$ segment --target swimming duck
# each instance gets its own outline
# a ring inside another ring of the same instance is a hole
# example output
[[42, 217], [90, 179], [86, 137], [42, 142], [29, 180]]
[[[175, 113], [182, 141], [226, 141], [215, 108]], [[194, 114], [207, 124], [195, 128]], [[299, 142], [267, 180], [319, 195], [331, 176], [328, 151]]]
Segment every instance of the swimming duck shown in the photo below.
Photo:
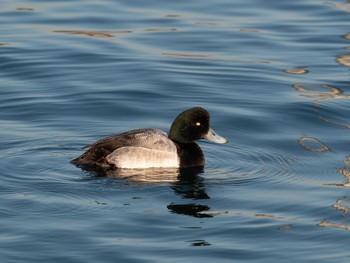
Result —
[[133, 130], [116, 135], [104, 138], [88, 146], [88, 150], [79, 157], [73, 160], [72, 163], [82, 168], [93, 167], [106, 169], [113, 168], [127, 168], [131, 169], [158, 168], [169, 168], [171, 167], [184, 168], [204, 166], [205, 160], [202, 150], [195, 141], [203, 139], [222, 144], [227, 143], [227, 140], [216, 133], [210, 128], [210, 116], [207, 110], [200, 107], [193, 107], [179, 114], [174, 121], [171, 126], [169, 134], [161, 130], [153, 128], [139, 129]]

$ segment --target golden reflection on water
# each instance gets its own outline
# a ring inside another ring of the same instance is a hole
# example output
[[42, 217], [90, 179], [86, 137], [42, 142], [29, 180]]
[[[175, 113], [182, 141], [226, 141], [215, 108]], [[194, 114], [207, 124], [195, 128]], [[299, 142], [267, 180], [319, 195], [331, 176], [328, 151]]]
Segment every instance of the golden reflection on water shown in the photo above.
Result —
[[[350, 211], [350, 207], [346, 203], [350, 204], [350, 197], [346, 196], [343, 197], [338, 199], [337, 199], [332, 206], [335, 209], [341, 212], [341, 217], [342, 219], [346, 219], [348, 222], [348, 214]], [[349, 187], [350, 185], [350, 173], [349, 169], [350, 165], [350, 155], [345, 158], [344, 162], [345, 166], [343, 169], [339, 169], [338, 172], [343, 175], [346, 179], [344, 183], [340, 184], [330, 184], [332, 185], [345, 187]], [[346, 230], [350, 230], [350, 226], [346, 224], [342, 223], [334, 223], [324, 219], [325, 220], [321, 220], [318, 226], [325, 227], [332, 227], [341, 229]]]
[[[325, 152], [330, 150], [331, 149], [319, 140], [314, 138], [308, 137], [300, 137], [299, 141], [298, 141], [299, 143], [304, 149], [319, 153]], [[315, 143], [319, 146], [318, 147], [314, 147], [310, 145], [307, 144], [310, 143]]]
[[326, 220], [322, 220], [318, 225], [318, 226], [323, 227], [332, 227], [346, 230], [350, 230], [350, 226], [344, 224], [338, 223], [332, 223]]
[[[348, 218], [347, 214], [350, 212], [350, 208], [346, 205], [345, 206], [344, 202], [348, 202], [350, 201], [350, 197], [346, 197], [346, 196], [335, 201], [335, 203], [331, 206], [337, 210], [341, 211], [342, 214], [341, 215], [344, 220], [344, 218], [346, 219]], [[325, 227], [332, 227], [341, 229], [346, 230], [350, 230], [350, 226], [346, 224], [340, 223], [334, 223], [327, 220], [321, 220], [318, 226]]]
[[[339, 63], [341, 65], [346, 66], [350, 66], [350, 54], [343, 54], [345, 55], [341, 55], [336, 58], [337, 63]], [[347, 40], [350, 40], [350, 33], [348, 33], [344, 35], [343, 38]], [[345, 49], [350, 50], [350, 47], [346, 47]]]
[[347, 125], [339, 123], [329, 119], [322, 116], [319, 116], [320, 119], [326, 123], [328, 123], [341, 127], [345, 128], [350, 129], [350, 125]]
[[345, 178], [345, 182], [341, 184], [335, 184], [338, 186], [350, 187], [350, 155], [348, 156], [347, 156], [343, 162], [344, 162], [345, 167], [337, 170], [339, 174], [343, 175]]
[[[322, 101], [326, 100], [345, 99], [349, 99], [350, 95], [344, 94], [344, 91], [341, 89], [330, 85], [324, 84], [304, 84], [299, 83], [292, 85], [297, 91], [303, 94], [299, 95], [313, 100], [317, 108], [318, 116], [322, 121], [338, 126], [350, 129], [350, 125], [347, 125], [336, 122], [325, 117], [320, 114], [319, 108]], [[336, 57], [336, 61], [339, 65], [350, 67], [350, 54], [344, 54]], [[326, 4], [331, 4], [337, 7], [343, 7], [345, 6], [350, 7], [350, 0], [349, 0], [347, 4], [342, 4], [328, 3]], [[350, 33], [348, 33], [342, 36], [345, 40], [346, 39], [350, 40]], [[304, 140], [299, 141], [303, 146], [305, 148]], [[285, 70], [284, 72], [293, 74], [293, 71], [292, 72]], [[323, 150], [327, 148], [322, 147]], [[295, 75], [298, 71], [294, 73]]]
[[344, 66], [346, 66], [350, 67], [350, 54], [345, 54], [347, 55], [341, 55], [336, 58], [336, 61], [340, 64]]
[[[282, 217], [283, 216], [278, 216], [273, 214], [269, 214], [259, 213], [260, 214], [255, 214], [255, 217], [258, 218], [262, 218], [271, 219], [279, 221], [289, 221], [293, 219]], [[279, 230], [285, 231], [286, 230], [291, 230], [294, 226], [295, 225], [291, 223], [289, 224], [280, 226], [278, 229]]]
[[348, 33], [342, 37], [345, 37], [343, 38], [350, 40], [350, 33]]
[[292, 68], [290, 69], [286, 69], [282, 71], [289, 74], [307, 74], [309, 71], [307, 69], [301, 68]]
[[[311, 98], [315, 100], [315, 101], [332, 99], [349, 98], [350, 98], [350, 95], [344, 95], [344, 91], [341, 89], [330, 85], [324, 84], [304, 84], [298, 83], [293, 85], [293, 88], [300, 92], [307, 93], [300, 96]], [[320, 87], [325, 88], [327, 89], [325, 90], [321, 90]], [[317, 87], [314, 90], [313, 87]]]
[[18, 8], [15, 9], [18, 11], [34, 11], [34, 8], [22, 7]]
[[336, 8], [345, 12], [350, 13], [350, 1], [348, 0], [347, 3], [341, 4], [340, 3], [328, 2], [324, 3], [335, 7], [336, 7]]
[[350, 201], [350, 198], [348, 197], [343, 197], [343, 198], [336, 200], [336, 202], [331, 206], [334, 208], [341, 211], [343, 214], [344, 217], [345, 215], [346, 214], [350, 212], [350, 208], [342, 203], [345, 201]]
[[115, 37], [112, 34], [101, 31], [96, 31], [78, 30], [57, 30], [52, 32], [58, 33], [62, 33], [76, 35], [86, 35], [92, 37], [108, 38]]
[[261, 218], [270, 218], [280, 220], [285, 220], [285, 218], [283, 217], [277, 216], [273, 214], [269, 214], [259, 213], [254, 215], [256, 216], [254, 217]]
[[290, 224], [283, 226], [278, 229], [280, 230], [289, 230], [293, 228], [295, 226], [293, 224]]
[[[303, 94], [299, 96], [302, 96], [313, 100], [317, 108], [318, 116], [322, 121], [338, 126], [345, 128], [350, 129], [350, 125], [348, 125], [336, 122], [325, 117], [320, 114], [319, 109], [320, 106], [322, 101], [326, 100], [345, 99], [350, 99], [350, 95], [344, 94], [344, 91], [341, 89], [330, 85], [324, 84], [294, 84], [293, 87], [294, 88], [298, 91], [303, 93]], [[322, 88], [326, 88], [326, 90], [321, 90], [320, 87]], [[314, 90], [313, 87], [317, 87]]]

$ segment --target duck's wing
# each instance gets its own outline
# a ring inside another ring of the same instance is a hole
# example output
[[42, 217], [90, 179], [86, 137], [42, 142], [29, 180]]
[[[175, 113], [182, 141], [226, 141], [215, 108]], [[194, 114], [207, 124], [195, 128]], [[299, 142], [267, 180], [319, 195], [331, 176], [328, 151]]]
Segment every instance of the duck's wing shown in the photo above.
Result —
[[127, 132], [112, 136], [107, 137], [100, 140], [86, 147], [90, 149], [95, 148], [103, 148], [108, 150], [113, 151], [119, 148], [129, 146], [138, 147], [142, 147], [146, 148], [167, 151], [173, 151], [176, 147], [174, 143], [168, 138], [168, 134], [160, 129], [149, 128], [147, 129], [140, 129], [132, 130]]
[[83, 154], [79, 157], [73, 160], [72, 162], [78, 165], [87, 165], [108, 166], [106, 159], [107, 156], [116, 150], [123, 147], [139, 147], [148, 149], [152, 150], [157, 150], [167, 152], [176, 152], [176, 146], [168, 137], [167, 133], [158, 129], [149, 128], [147, 129], [141, 129], [133, 130], [120, 134], [104, 138], [88, 146], [88, 150]]

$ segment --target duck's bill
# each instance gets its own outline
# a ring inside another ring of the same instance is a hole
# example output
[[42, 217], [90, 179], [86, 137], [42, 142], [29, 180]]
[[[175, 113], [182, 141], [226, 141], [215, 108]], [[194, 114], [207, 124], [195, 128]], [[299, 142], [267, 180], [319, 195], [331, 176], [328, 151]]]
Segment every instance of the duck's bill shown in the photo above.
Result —
[[209, 141], [221, 144], [223, 144], [227, 143], [227, 140], [219, 135], [213, 130], [210, 128], [208, 132], [203, 138]]

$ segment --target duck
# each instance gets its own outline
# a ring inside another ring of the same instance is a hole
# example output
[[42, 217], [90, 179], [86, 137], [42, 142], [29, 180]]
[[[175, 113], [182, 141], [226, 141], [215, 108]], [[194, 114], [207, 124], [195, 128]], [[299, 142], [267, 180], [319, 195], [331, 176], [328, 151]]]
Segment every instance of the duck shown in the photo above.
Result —
[[220, 144], [226, 144], [227, 140], [214, 131], [210, 126], [210, 115], [208, 111], [201, 107], [194, 107], [184, 111], [177, 116], [173, 122], [168, 133], [156, 128], [144, 128], [132, 130], [119, 134], [103, 138], [85, 147], [87, 149], [83, 154], [71, 161], [75, 165], [82, 168], [115, 169], [136, 169], [159, 168], [182, 168], [203, 167], [205, 163], [205, 158], [202, 150], [196, 141], [203, 139]]

